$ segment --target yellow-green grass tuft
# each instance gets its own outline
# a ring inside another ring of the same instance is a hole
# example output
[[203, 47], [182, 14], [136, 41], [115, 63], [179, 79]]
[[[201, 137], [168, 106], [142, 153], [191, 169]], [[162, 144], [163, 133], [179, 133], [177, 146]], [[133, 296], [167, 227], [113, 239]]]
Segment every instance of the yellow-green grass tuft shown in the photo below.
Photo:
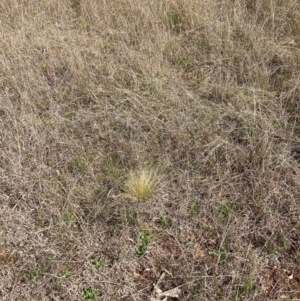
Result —
[[125, 186], [126, 196], [130, 198], [137, 199], [141, 201], [145, 201], [151, 198], [157, 191], [158, 178], [157, 174], [153, 171], [151, 170], [144, 169], [136, 171], [131, 171], [125, 183]]

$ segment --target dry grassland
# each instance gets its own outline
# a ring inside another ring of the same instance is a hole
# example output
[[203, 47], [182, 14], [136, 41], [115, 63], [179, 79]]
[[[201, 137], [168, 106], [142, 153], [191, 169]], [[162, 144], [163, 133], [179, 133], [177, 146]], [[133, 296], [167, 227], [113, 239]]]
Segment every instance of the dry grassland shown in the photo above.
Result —
[[113, 0], [2, 0], [0, 6], [0, 224], [0, 299], [4, 301], [65, 300], [162, 300], [155, 285], [163, 292], [176, 288], [179, 295], [164, 300], [300, 300], [300, 60], [300, 5], [298, 0], [180, 0], [153, 1]]

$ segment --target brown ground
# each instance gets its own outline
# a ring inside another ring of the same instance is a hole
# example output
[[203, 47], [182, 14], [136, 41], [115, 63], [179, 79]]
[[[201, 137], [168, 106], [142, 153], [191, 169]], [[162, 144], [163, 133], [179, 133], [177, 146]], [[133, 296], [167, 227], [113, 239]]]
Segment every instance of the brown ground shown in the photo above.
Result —
[[[156, 295], [153, 286], [164, 272], [165, 276], [158, 285], [162, 291], [180, 287], [180, 300], [300, 300], [300, 112], [300, 5], [297, 0], [209, 0], [138, 0], [43, 0], [3, 0], [0, 4], [0, 262], [0, 301], [73, 300], [148, 300]], [[128, 197], [125, 184], [130, 172], [142, 169], [155, 170], [159, 181], [158, 189], [144, 202]]]

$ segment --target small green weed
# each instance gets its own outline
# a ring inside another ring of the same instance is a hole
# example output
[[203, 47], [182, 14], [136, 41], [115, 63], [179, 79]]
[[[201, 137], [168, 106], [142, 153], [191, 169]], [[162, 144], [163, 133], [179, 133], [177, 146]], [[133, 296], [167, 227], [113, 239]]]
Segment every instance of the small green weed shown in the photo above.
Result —
[[200, 86], [203, 81], [203, 79], [200, 73], [198, 73], [195, 77], [194, 79], [195, 81], [196, 86]]
[[279, 252], [285, 248], [290, 245], [289, 242], [285, 236], [280, 233], [275, 233], [272, 235], [270, 235], [264, 246], [264, 247], [268, 254], [273, 254], [277, 252]]
[[68, 209], [64, 212], [63, 218], [64, 222], [69, 226], [71, 226], [76, 223], [77, 218], [76, 217], [75, 213], [72, 210]]
[[108, 181], [111, 185], [115, 185], [119, 184], [121, 179], [124, 175], [124, 165], [123, 161], [119, 155], [118, 153], [110, 153], [106, 158], [103, 165], [102, 169], [104, 174]]
[[241, 296], [249, 294], [255, 288], [255, 284], [253, 280], [249, 278], [245, 278], [243, 281], [242, 285], [238, 287], [236, 294], [236, 299], [240, 299]]
[[105, 261], [98, 259], [96, 259], [92, 261], [92, 264], [95, 268], [106, 267], [108, 266], [108, 263]]
[[140, 256], [141, 256], [146, 252], [147, 248], [147, 246], [143, 244], [139, 246], [137, 250], [137, 254]]
[[162, 228], [170, 228], [172, 226], [173, 222], [171, 218], [168, 217], [160, 219], [159, 223]]
[[45, 65], [44, 64], [41, 68], [41, 71], [42, 75], [47, 76], [49, 72], [49, 66]]
[[54, 254], [54, 255], [49, 256], [48, 259], [54, 262], [57, 261], [58, 258], [57, 255]]
[[169, 15], [169, 22], [171, 26], [172, 27], [176, 27], [180, 26], [181, 23], [180, 16], [177, 10], [173, 9], [169, 12], [168, 17]]
[[211, 255], [209, 256], [214, 257], [218, 259], [218, 263], [220, 264], [224, 264], [227, 263], [226, 249], [222, 247], [219, 249], [215, 249], [208, 251], [208, 255]]
[[275, 120], [277, 119], [272, 119], [271, 121], [271, 125], [276, 128], [278, 128], [280, 125], [279, 121]]
[[197, 215], [199, 212], [199, 210], [198, 205], [196, 201], [193, 201], [190, 207], [191, 214], [193, 215]]
[[194, 243], [190, 241], [186, 241], [185, 244], [186, 247], [188, 248], [192, 248], [192, 250], [195, 246], [195, 243]]
[[70, 172], [75, 172], [82, 171], [84, 170], [86, 166], [86, 162], [84, 158], [80, 157], [75, 158], [73, 161], [72, 161], [69, 163], [68, 168]]
[[71, 2], [71, 6], [75, 13], [78, 14], [80, 13], [81, 9], [81, 1], [79, 0], [72, 0]]
[[73, 112], [69, 112], [64, 114], [64, 118], [65, 118], [71, 121], [75, 120], [77, 113], [72, 111]]
[[93, 290], [95, 289], [89, 288], [83, 290], [84, 296], [84, 300], [94, 300], [98, 298], [98, 297], [95, 291]]
[[146, 229], [145, 228], [141, 234], [140, 234], [139, 238], [141, 243], [136, 252], [138, 254], [136, 255], [142, 256], [146, 252], [148, 244], [149, 244], [152, 237], [150, 230]]
[[27, 271], [26, 276], [27, 274], [27, 277], [31, 280], [36, 280], [40, 279], [43, 274], [44, 274], [44, 270], [40, 267], [36, 267], [35, 269]]
[[219, 255], [219, 254], [218, 250], [212, 250], [208, 251], [208, 254], [213, 257], [218, 257]]
[[293, 104], [288, 104], [286, 107], [286, 112], [292, 115], [293, 115], [297, 114], [297, 110], [298, 111], [296, 106]]
[[294, 125], [293, 130], [294, 134], [298, 136], [300, 135], [300, 124], [298, 123]]
[[90, 29], [90, 24], [86, 22], [83, 21], [79, 23], [80, 28], [84, 30], [89, 31]]
[[99, 186], [99, 187], [95, 189], [94, 193], [94, 197], [97, 198], [103, 197], [107, 196], [107, 195], [109, 191], [106, 187], [102, 186]]
[[70, 277], [71, 277], [72, 273], [72, 272], [69, 268], [65, 268], [62, 272], [61, 278], [66, 279]]
[[239, 206], [236, 204], [226, 203], [228, 202], [224, 201], [219, 205], [218, 210], [219, 214], [223, 217], [227, 217], [231, 214], [235, 212], [239, 209]]

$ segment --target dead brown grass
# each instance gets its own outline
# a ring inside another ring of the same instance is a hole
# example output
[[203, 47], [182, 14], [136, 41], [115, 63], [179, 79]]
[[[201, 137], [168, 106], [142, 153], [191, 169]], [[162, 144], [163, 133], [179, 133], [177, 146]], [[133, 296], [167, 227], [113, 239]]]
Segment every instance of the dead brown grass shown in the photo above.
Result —
[[[95, 295], [97, 300], [148, 300], [155, 294], [153, 286], [161, 278], [159, 285], [162, 292], [179, 287], [182, 293], [180, 300], [297, 300], [300, 296], [299, 242], [300, 156], [299, 78], [300, 66], [300, 6], [296, 0], [234, 1], [197, 1], [193, 0], [145, 1], [118, 0], [108, 1], [84, 0], [50, 1], [5, 0], [0, 3], [0, 133], [1, 137], [0, 160], [1, 213], [0, 222], [0, 300], [87, 300]], [[145, 166], [157, 169], [161, 179], [159, 192], [144, 202], [133, 202], [125, 196], [123, 189], [130, 170], [139, 170]]]

